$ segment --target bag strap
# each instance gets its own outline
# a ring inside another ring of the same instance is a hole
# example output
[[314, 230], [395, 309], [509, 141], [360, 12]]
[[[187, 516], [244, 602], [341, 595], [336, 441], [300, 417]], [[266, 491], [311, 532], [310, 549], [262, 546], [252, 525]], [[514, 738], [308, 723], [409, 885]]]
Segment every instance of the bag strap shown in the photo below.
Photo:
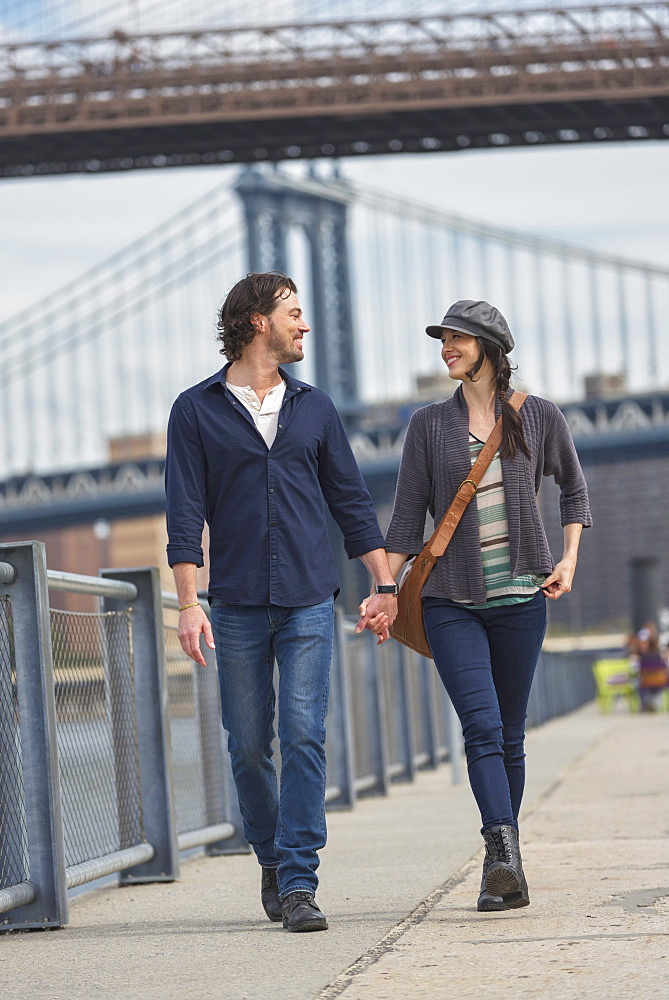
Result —
[[[445, 514], [426, 546], [435, 561], [444, 553], [469, 503], [476, 493], [481, 480], [502, 442], [502, 417], [500, 416], [471, 469], [470, 476], [463, 481]], [[520, 410], [528, 395], [515, 390], [508, 401], [516, 411]]]

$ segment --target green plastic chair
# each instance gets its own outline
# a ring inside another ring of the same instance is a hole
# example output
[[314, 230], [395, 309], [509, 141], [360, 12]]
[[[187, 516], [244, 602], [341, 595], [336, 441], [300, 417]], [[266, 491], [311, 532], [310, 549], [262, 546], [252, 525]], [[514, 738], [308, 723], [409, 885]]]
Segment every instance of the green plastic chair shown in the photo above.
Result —
[[629, 658], [613, 658], [611, 659], [599, 659], [593, 663], [593, 672], [597, 688], [597, 702], [601, 712], [606, 714], [610, 711], [615, 699], [622, 698], [627, 699], [629, 711], [638, 711], [640, 706], [633, 664]]

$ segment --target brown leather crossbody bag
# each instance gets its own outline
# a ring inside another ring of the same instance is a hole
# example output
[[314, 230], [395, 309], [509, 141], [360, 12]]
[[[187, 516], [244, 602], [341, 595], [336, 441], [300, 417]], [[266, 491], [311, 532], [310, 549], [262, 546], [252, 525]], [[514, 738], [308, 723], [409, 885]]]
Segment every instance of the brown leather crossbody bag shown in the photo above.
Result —
[[[427, 658], [432, 658], [423, 622], [422, 590], [437, 560], [445, 551], [468, 505], [475, 495], [481, 480], [502, 442], [502, 419], [501, 415], [471, 469], [469, 477], [463, 481], [440, 523], [429, 540], [418, 555], [408, 562], [401, 579], [398, 597], [398, 614], [390, 630], [392, 637]], [[518, 412], [528, 395], [515, 390], [509, 401]]]

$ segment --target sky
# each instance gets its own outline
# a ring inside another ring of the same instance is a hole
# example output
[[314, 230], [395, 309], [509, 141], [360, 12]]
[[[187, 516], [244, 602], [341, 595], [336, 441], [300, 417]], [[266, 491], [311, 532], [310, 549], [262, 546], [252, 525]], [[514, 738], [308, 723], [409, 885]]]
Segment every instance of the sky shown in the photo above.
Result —
[[[403, 16], [407, 13], [407, 0], [270, 0], [192, 0], [0, 0], [0, 36], [15, 39], [49, 38], [99, 35], [119, 28], [136, 32], [144, 32], [195, 26], [206, 27], [346, 19]], [[495, 10], [547, 9], [582, 6], [582, 0], [545, 0], [542, 5], [533, 0], [468, 0], [412, 0], [410, 10], [413, 15], [437, 12], [441, 14], [460, 15]]]

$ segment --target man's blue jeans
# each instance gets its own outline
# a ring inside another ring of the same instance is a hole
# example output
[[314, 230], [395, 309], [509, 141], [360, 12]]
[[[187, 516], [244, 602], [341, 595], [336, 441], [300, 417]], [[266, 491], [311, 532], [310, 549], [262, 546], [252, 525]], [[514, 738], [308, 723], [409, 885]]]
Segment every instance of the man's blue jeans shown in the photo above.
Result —
[[[315, 892], [317, 885], [318, 850], [326, 843], [325, 803], [326, 767], [324, 747], [334, 620], [334, 600], [330, 598], [317, 606], [291, 608], [275, 606], [238, 606], [212, 601], [211, 615], [218, 665], [223, 724], [229, 733], [229, 748], [246, 839], [252, 846], [261, 865], [278, 868], [279, 896], [301, 889]], [[275, 658], [279, 669], [278, 699], [281, 776], [279, 797], [272, 747], [274, 735], [275, 696], [273, 676]]]
[[450, 600], [428, 597], [423, 600], [424, 624], [437, 669], [462, 724], [470, 783], [481, 814], [483, 829], [499, 824], [516, 825], [524, 788], [525, 772], [524, 736], [527, 705], [533, 677], [546, 629], [546, 598], [539, 590], [528, 602], [479, 610], [469, 609]]

